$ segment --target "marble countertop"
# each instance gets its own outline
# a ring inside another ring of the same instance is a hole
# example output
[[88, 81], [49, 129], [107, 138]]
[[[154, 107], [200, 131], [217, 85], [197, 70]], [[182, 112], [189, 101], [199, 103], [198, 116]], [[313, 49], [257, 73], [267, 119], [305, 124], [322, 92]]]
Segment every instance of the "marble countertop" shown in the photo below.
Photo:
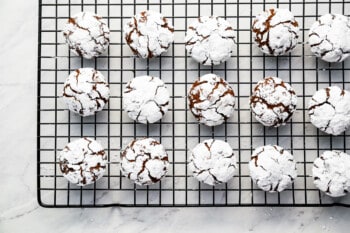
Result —
[[0, 39], [0, 76], [2, 80], [0, 84], [0, 107], [3, 113], [0, 117], [1, 126], [0, 137], [2, 150], [0, 175], [3, 179], [0, 203], [0, 232], [4, 233], [35, 232], [106, 232], [177, 232], [212, 232], [218, 230], [226, 232], [346, 232], [349, 225], [350, 209], [338, 207], [326, 208], [247, 208], [118, 208], [72, 209], [46, 209], [38, 206], [36, 195], [36, 128], [37, 30], [38, 4], [36, 0], [2, 0], [0, 4], [0, 24], [2, 29]]

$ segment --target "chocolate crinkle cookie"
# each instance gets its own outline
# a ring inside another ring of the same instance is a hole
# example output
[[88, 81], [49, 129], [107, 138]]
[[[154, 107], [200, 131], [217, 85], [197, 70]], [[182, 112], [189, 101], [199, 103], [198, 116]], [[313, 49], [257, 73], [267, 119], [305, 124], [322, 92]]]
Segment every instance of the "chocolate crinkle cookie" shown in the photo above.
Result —
[[252, 179], [257, 185], [262, 190], [270, 192], [280, 192], [284, 190], [292, 184], [297, 176], [296, 162], [293, 157], [290, 153], [279, 146], [273, 145], [275, 146], [269, 145], [265, 146], [262, 146], [254, 150], [249, 163], [250, 175]]
[[327, 134], [338, 135], [342, 133], [347, 130], [350, 126], [350, 93], [347, 91], [342, 89], [337, 86], [332, 86], [319, 90], [313, 95], [309, 103], [309, 115], [311, 123], [316, 127]]
[[350, 56], [350, 18], [346, 16], [338, 14], [327, 14], [320, 17], [311, 27], [309, 31], [309, 42], [312, 52], [318, 57], [328, 62], [341, 62]]
[[257, 121], [258, 121], [265, 126], [272, 126], [277, 127], [285, 124], [292, 116], [296, 108], [297, 102], [297, 96], [293, 88], [289, 84], [284, 82], [282, 79], [275, 77], [267, 77], [257, 83], [250, 98], [250, 104], [251, 110]]
[[135, 140], [131, 141], [125, 149], [121, 154], [121, 170], [122, 174], [133, 181], [139, 185], [148, 185], [153, 184], [158, 182], [167, 174], [169, 165], [168, 156], [163, 145], [162, 145], [157, 141], [151, 138], [145, 138], [143, 139]]
[[208, 139], [203, 142], [196, 145], [191, 152], [189, 159], [188, 167], [192, 172], [194, 177], [200, 181], [205, 183], [209, 185], [214, 185], [218, 184], [225, 183], [233, 177], [237, 166], [236, 157], [232, 149], [229, 144], [223, 141], [219, 140]]
[[100, 143], [90, 138], [81, 138], [67, 144], [62, 151], [58, 154], [58, 160], [60, 169], [66, 179], [75, 184], [79, 186], [83, 186], [88, 185], [93, 183], [102, 177], [105, 171], [107, 163], [107, 157], [103, 148]]
[[63, 32], [64, 37], [65, 37], [71, 51], [77, 55], [81, 56], [88, 59], [99, 56], [108, 48], [109, 44], [110, 31], [104, 19], [100, 16], [94, 13], [90, 12], [81, 12], [69, 18], [68, 22], [65, 26]]
[[169, 104], [169, 92], [163, 81], [157, 77], [147, 76], [138, 76], [128, 82], [124, 90], [123, 102], [123, 106], [129, 117], [137, 122], [145, 124], [148, 123], [153, 123], [161, 119], [165, 114], [168, 110]]
[[194, 82], [188, 94], [189, 106], [190, 110], [194, 116], [199, 122], [204, 124], [208, 126], [215, 126], [221, 124], [232, 115], [234, 111], [235, 101], [235, 95], [233, 90], [230, 86], [225, 80], [214, 74], [206, 74]]
[[98, 71], [92, 68], [80, 68], [71, 73], [64, 83], [63, 95], [63, 99], [70, 111], [78, 114], [84, 117], [87, 116], [93, 115], [97, 112], [101, 111], [105, 105], [108, 101], [110, 92], [109, 86], [105, 80], [104, 76]]
[[258, 46], [263, 53], [276, 56], [282, 55], [287, 53], [293, 50], [296, 46], [298, 42], [299, 27], [298, 23], [295, 19], [293, 14], [287, 9], [272, 8], [265, 11], [256, 16], [255, 20], [253, 21], [253, 25], [252, 30], [255, 35], [255, 41]]
[[350, 155], [340, 151], [325, 151], [320, 157], [315, 160], [312, 171], [315, 185], [319, 189], [324, 192], [328, 195], [332, 197], [338, 197], [346, 195], [350, 190]]
[[137, 55], [142, 58], [150, 58], [158, 56], [167, 51], [169, 47], [174, 40], [174, 29], [170, 21], [166, 18], [160, 13], [153, 11], [143, 11], [134, 16], [128, 21], [124, 27], [124, 35], [126, 42], [131, 49], [135, 55]]
[[232, 27], [229, 22], [222, 18], [214, 16], [202, 16], [197, 19], [189, 25], [187, 30], [185, 39], [186, 49], [192, 57], [196, 61], [204, 65], [217, 65], [227, 60], [231, 57], [233, 51], [234, 43], [234, 31]]

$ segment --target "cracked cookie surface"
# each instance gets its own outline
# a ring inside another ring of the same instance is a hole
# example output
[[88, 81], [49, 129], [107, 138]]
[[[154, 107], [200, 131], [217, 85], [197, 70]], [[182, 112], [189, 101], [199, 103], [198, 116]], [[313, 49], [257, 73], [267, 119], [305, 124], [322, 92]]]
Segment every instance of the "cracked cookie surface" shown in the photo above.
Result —
[[350, 18], [346, 16], [338, 14], [325, 14], [318, 19], [311, 27], [309, 31], [309, 42], [312, 52], [318, 57], [328, 62], [341, 62], [350, 56]]
[[199, 144], [195, 146], [191, 152], [189, 159], [188, 167], [192, 171], [193, 175], [196, 179], [209, 185], [214, 185], [218, 184], [225, 183], [233, 177], [236, 169], [237, 169], [237, 164], [236, 157], [232, 149], [229, 144], [223, 141], [219, 140], [208, 139]]
[[169, 162], [168, 160], [168, 156], [165, 150], [164, 146], [157, 141], [151, 138], [142, 138], [144, 139], [135, 140], [131, 141], [125, 149], [121, 154], [121, 170], [122, 174], [133, 181], [139, 185], [148, 185], [153, 184], [158, 182], [165, 176], [168, 171]]
[[250, 104], [251, 110], [255, 117], [257, 121], [258, 121], [265, 126], [272, 126], [277, 127], [285, 124], [292, 116], [296, 108], [297, 102], [297, 98], [296, 94], [294, 90], [289, 84], [284, 82], [282, 79], [275, 77], [267, 77], [259, 81], [253, 90], [252, 96], [250, 98]]
[[312, 170], [315, 186], [328, 195], [334, 197], [338, 197], [346, 195], [350, 190], [350, 155], [340, 151], [325, 151], [319, 158], [315, 159]]
[[342, 133], [347, 130], [350, 126], [350, 93], [347, 91], [342, 89], [337, 86], [332, 86], [319, 90], [315, 93], [309, 103], [309, 115], [311, 123], [316, 127], [327, 134], [338, 135]]
[[196, 61], [204, 65], [217, 65], [227, 60], [231, 57], [234, 45], [234, 31], [232, 27], [229, 22], [222, 18], [214, 16], [202, 16], [197, 19], [189, 25], [186, 33], [185, 40], [186, 49], [192, 57]]
[[110, 31], [104, 19], [100, 16], [94, 13], [90, 12], [80, 12], [70, 18], [64, 28], [63, 33], [64, 37], [65, 37], [71, 51], [77, 55], [81, 56], [88, 59], [99, 56], [108, 48], [109, 44]]
[[284, 190], [293, 183], [297, 176], [296, 163], [293, 157], [290, 153], [279, 146], [265, 145], [267, 146], [262, 146], [255, 149], [252, 155], [249, 163], [250, 175], [255, 184], [261, 189], [265, 191], [272, 192], [280, 192]]
[[234, 111], [235, 101], [235, 95], [233, 90], [227, 82], [218, 76], [214, 74], [207, 74], [202, 76], [197, 80], [193, 83], [188, 94], [189, 106], [190, 109], [195, 118], [200, 122], [208, 126], [215, 126], [221, 124], [232, 115]]
[[160, 13], [153, 11], [143, 11], [131, 18], [124, 27], [124, 35], [126, 42], [129, 46], [135, 55], [137, 55], [142, 58], [150, 58], [158, 56], [162, 53], [166, 52], [174, 40], [174, 29], [170, 21], [166, 18]]
[[156, 77], [148, 76], [138, 76], [128, 82], [124, 90], [123, 101], [123, 105], [124, 109], [127, 113], [130, 118], [140, 123], [146, 124], [147, 123], [153, 123], [161, 119], [165, 114], [168, 110], [169, 104], [169, 93], [163, 81]]
[[272, 8], [257, 15], [253, 22], [252, 30], [255, 35], [255, 41], [258, 46], [263, 53], [276, 56], [282, 55], [287, 53], [293, 50], [296, 46], [298, 42], [299, 27], [298, 23], [295, 19], [293, 14], [287, 9]]
[[83, 186], [87, 185], [92, 184], [102, 177], [105, 171], [107, 163], [107, 156], [101, 144], [93, 139], [89, 138], [81, 138], [67, 144], [57, 157], [58, 159], [60, 169], [66, 179], [75, 184], [79, 186]]
[[74, 112], [84, 117], [87, 116], [93, 115], [97, 112], [102, 110], [105, 105], [108, 101], [110, 92], [109, 86], [105, 80], [104, 76], [98, 71], [92, 68], [80, 68], [71, 73], [64, 83], [63, 95], [63, 99], [70, 111]]

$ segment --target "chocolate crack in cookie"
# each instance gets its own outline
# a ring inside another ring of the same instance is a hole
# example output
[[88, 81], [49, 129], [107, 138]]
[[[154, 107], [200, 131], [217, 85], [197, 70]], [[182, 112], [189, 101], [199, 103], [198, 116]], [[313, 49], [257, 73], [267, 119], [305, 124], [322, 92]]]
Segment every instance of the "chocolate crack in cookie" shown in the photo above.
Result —
[[139, 185], [148, 185], [153, 184], [158, 182], [167, 174], [169, 165], [168, 156], [163, 145], [162, 145], [157, 141], [151, 138], [145, 138], [143, 139], [135, 140], [131, 141], [125, 149], [121, 154], [121, 170], [122, 174], [133, 181]]
[[346, 16], [338, 14], [327, 14], [320, 17], [311, 27], [309, 33], [309, 42], [312, 52], [318, 57], [328, 62], [341, 62], [350, 56], [350, 18]]
[[109, 44], [110, 31], [104, 19], [100, 16], [94, 13], [90, 12], [80, 12], [70, 18], [64, 28], [63, 33], [64, 37], [65, 37], [71, 51], [77, 55], [81, 56], [88, 59], [99, 56], [108, 48]]
[[167, 51], [170, 46], [174, 40], [174, 29], [171, 23], [167, 18], [163, 17], [161, 13], [156, 12], [152, 11], [143, 11], [134, 16], [128, 21], [124, 27], [124, 34], [125, 40], [128, 45], [131, 49], [135, 55], [137, 55], [142, 58], [150, 58], [158, 56]]

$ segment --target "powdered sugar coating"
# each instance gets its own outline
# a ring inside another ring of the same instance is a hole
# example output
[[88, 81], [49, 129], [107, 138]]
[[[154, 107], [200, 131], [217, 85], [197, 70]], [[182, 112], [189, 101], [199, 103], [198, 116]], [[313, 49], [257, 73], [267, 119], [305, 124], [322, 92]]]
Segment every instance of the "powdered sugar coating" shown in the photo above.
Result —
[[350, 190], [350, 155], [340, 151], [325, 151], [321, 156], [314, 161], [313, 169], [312, 170], [314, 179], [314, 183], [320, 190], [324, 192], [328, 195], [334, 197], [338, 197], [346, 195]]
[[331, 86], [326, 88], [319, 90], [315, 93], [309, 103], [309, 115], [311, 123], [322, 131], [326, 133], [334, 135], [338, 135], [342, 133], [347, 130], [350, 126], [350, 93], [347, 91], [342, 89], [337, 86]]
[[198, 62], [204, 65], [217, 65], [227, 60], [231, 57], [234, 45], [234, 32], [232, 27], [229, 22], [220, 17], [212, 16], [202, 16], [190, 24], [186, 33], [185, 41], [186, 45], [186, 49], [192, 57], [194, 59]]
[[255, 34], [255, 41], [259, 47], [262, 52], [271, 55], [277, 56], [285, 54], [291, 51], [297, 46], [298, 40], [299, 28], [298, 23], [295, 19], [293, 14], [287, 9], [272, 8], [257, 15], [253, 23], [253, 28], [252, 30]]
[[269, 145], [265, 146], [262, 146], [255, 149], [252, 155], [251, 159], [249, 163], [250, 175], [252, 179], [257, 185], [261, 189], [265, 191], [272, 192], [280, 192], [284, 190], [293, 183], [294, 180], [297, 176], [296, 163], [293, 157], [290, 153], [279, 146], [273, 145], [275, 146]]
[[108, 101], [110, 92], [109, 87], [102, 73], [92, 68], [80, 68], [71, 73], [65, 82], [63, 92], [63, 99], [69, 109], [70, 110], [84, 117], [87, 116], [93, 115], [97, 112], [102, 110], [104, 106]]
[[64, 35], [71, 51], [78, 55], [88, 59], [99, 56], [108, 48], [109, 44], [109, 40], [110, 32], [108, 27], [104, 19], [100, 16], [94, 13], [90, 12], [80, 12], [69, 18], [68, 22], [65, 26], [63, 31], [63, 35]]
[[203, 142], [196, 145], [191, 152], [189, 159], [188, 167], [192, 172], [194, 177], [200, 181], [210, 185], [214, 185], [222, 183], [225, 183], [233, 177], [237, 166], [236, 157], [232, 149], [229, 144], [223, 141], [219, 140], [208, 139]]
[[93, 183], [102, 177], [105, 171], [107, 163], [107, 157], [103, 148], [100, 143], [90, 138], [81, 138], [67, 144], [63, 150], [59, 154], [57, 158], [59, 163], [60, 169], [66, 179], [75, 184], [79, 186], [83, 186], [88, 185]]
[[282, 79], [275, 77], [267, 77], [259, 81], [253, 91], [250, 101], [251, 110], [257, 120], [265, 126], [272, 126], [277, 127], [281, 125], [285, 125], [287, 121], [291, 118], [296, 108], [297, 102], [297, 98], [296, 94], [294, 90], [289, 84], [284, 82]]
[[168, 156], [163, 145], [162, 145], [157, 141], [151, 138], [143, 138], [145, 139], [134, 140], [128, 144], [126, 148], [121, 154], [121, 168], [122, 174], [132, 180], [139, 185], [148, 185], [153, 184], [158, 182], [165, 176], [168, 171], [169, 162], [168, 160]]
[[124, 33], [125, 39], [127, 43], [133, 52], [135, 54], [142, 58], [150, 58], [158, 56], [162, 53], [167, 51], [170, 45], [174, 40], [174, 34], [173, 36], [174, 29], [171, 23], [167, 18], [163, 17], [161, 13], [156, 12], [152, 11], [143, 11], [138, 14], [134, 16], [128, 21], [124, 27]]
[[233, 90], [227, 82], [218, 76], [214, 74], [206, 74], [195, 81], [190, 89], [188, 96], [189, 103], [189, 107], [191, 111], [194, 116], [199, 122], [204, 124], [208, 126], [214, 126], [222, 124], [224, 121], [232, 115], [234, 111], [235, 101], [235, 96]]
[[169, 93], [163, 81], [156, 77], [148, 76], [140, 76], [136, 77], [127, 83], [124, 91], [123, 102], [123, 106], [129, 117], [134, 120], [140, 123], [146, 124], [147, 123], [153, 123], [161, 119], [165, 114], [168, 110], [169, 104]]
[[309, 42], [312, 52], [318, 57], [328, 62], [341, 62], [350, 56], [350, 18], [346, 16], [338, 14], [325, 14], [318, 19], [311, 27], [309, 31]]

